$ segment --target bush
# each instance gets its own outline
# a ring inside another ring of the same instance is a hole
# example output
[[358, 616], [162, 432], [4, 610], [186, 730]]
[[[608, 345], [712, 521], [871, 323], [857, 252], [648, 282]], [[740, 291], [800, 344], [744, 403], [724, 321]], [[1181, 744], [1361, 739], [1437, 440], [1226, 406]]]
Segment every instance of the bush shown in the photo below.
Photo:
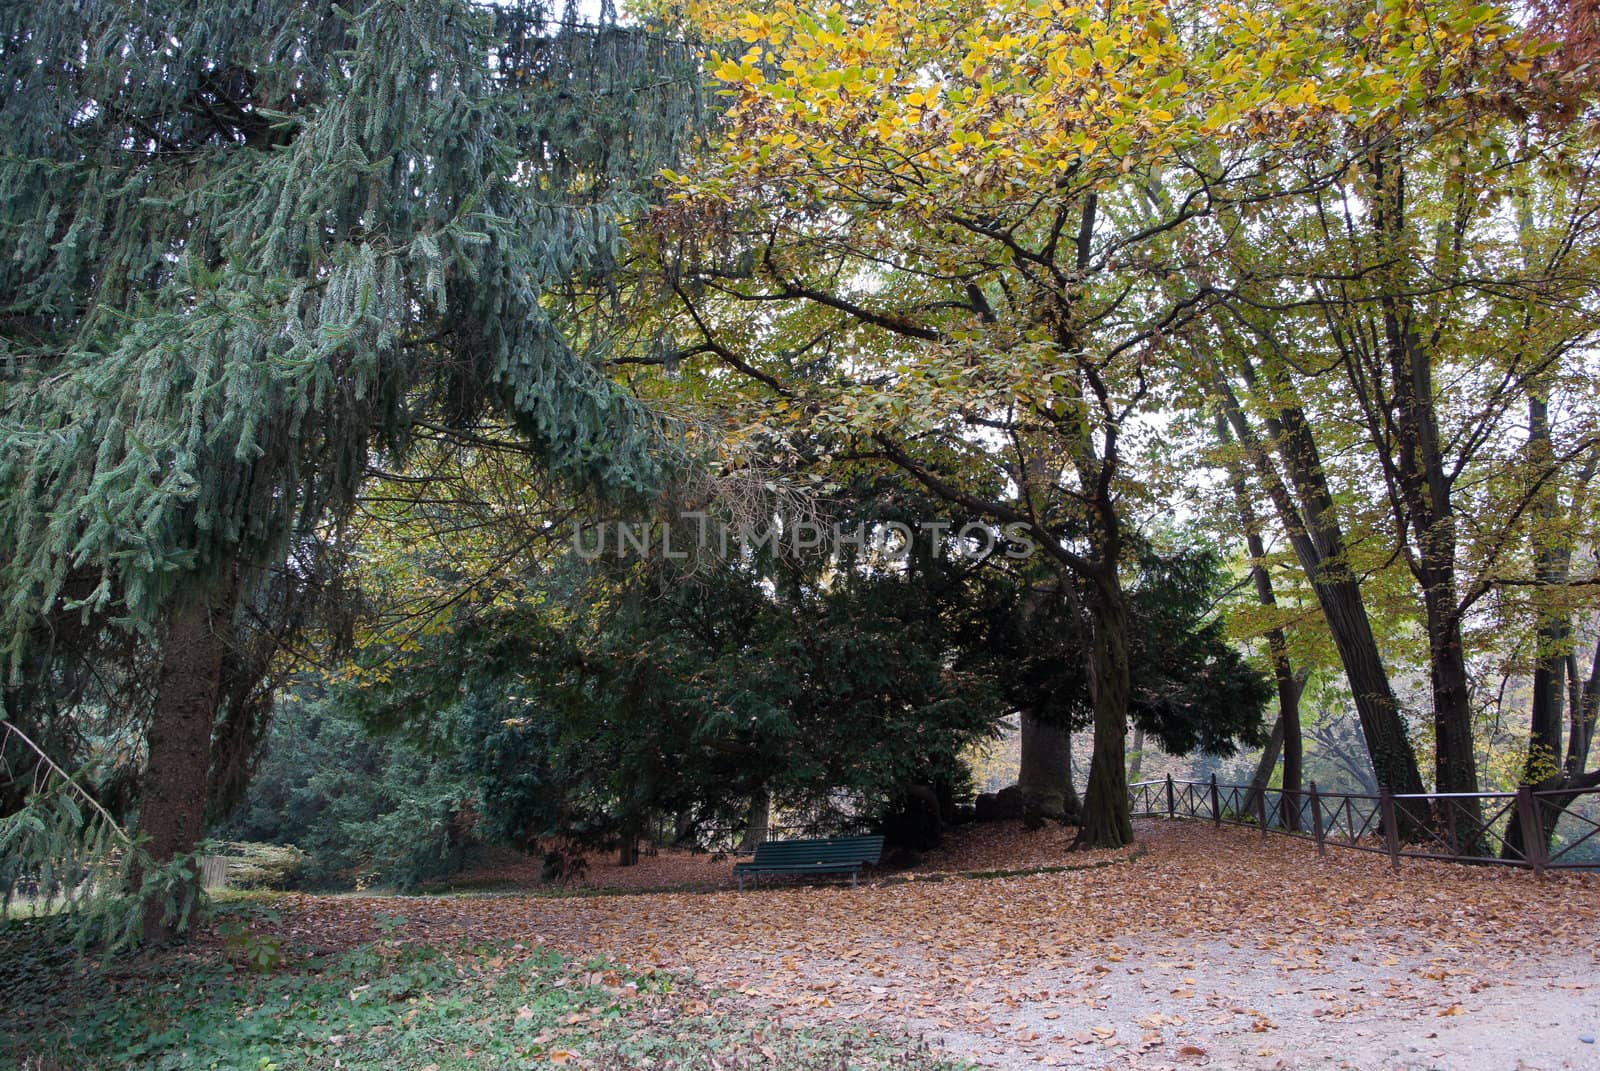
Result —
[[[278, 847], [272, 862], [257, 848], [248, 873], [272, 887], [391, 887], [408, 890], [424, 881], [458, 870], [476, 842], [472, 784], [451, 756], [432, 753], [396, 737], [374, 737], [315, 689], [302, 687], [274, 720], [260, 766], [239, 808], [215, 833], [222, 839]], [[290, 868], [283, 848], [299, 853], [299, 867]]]
[[306, 854], [292, 844], [229, 841], [219, 845], [219, 853], [227, 859], [227, 883], [230, 888], [245, 890], [282, 890], [294, 888], [302, 878], [306, 863]]

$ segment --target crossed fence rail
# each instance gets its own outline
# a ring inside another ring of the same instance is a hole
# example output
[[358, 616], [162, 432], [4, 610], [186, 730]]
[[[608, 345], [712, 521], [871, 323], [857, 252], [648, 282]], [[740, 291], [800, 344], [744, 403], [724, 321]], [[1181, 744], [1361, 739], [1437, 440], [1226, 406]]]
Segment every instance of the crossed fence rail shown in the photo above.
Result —
[[1525, 787], [1513, 792], [1394, 794], [1382, 789], [1378, 794], [1320, 792], [1314, 781], [1302, 792], [1218, 783], [1214, 775], [1208, 783], [1171, 778], [1129, 785], [1131, 809], [1135, 817], [1187, 818], [1258, 827], [1264, 835], [1271, 833], [1312, 839], [1322, 855], [1329, 846], [1388, 854], [1396, 867], [1402, 857], [1526, 867], [1540, 874], [1547, 869], [1600, 869], [1600, 789], [1540, 791]]

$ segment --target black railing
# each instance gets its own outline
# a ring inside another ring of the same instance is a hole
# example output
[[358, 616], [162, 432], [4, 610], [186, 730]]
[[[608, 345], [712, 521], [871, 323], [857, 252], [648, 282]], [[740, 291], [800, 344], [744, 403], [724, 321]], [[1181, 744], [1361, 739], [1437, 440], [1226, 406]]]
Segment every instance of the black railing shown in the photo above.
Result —
[[1537, 791], [1525, 787], [1513, 792], [1394, 794], [1381, 790], [1377, 794], [1320, 792], [1314, 781], [1302, 792], [1218, 783], [1214, 777], [1208, 782], [1172, 779], [1141, 782], [1128, 786], [1133, 816], [1183, 818], [1257, 827], [1263, 832], [1300, 837], [1314, 841], [1320, 854], [1330, 846], [1388, 854], [1397, 866], [1401, 857], [1528, 867], [1539, 873], [1547, 869], [1600, 869], [1600, 789]]

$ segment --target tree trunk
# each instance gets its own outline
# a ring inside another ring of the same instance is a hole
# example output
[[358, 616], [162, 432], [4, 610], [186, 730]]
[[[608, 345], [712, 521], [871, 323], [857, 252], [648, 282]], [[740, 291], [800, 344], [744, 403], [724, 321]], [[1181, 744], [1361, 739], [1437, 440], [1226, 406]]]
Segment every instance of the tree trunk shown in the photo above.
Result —
[[1420, 772], [1372, 632], [1358, 584], [1352, 577], [1343, 576], [1314, 586], [1345, 669], [1378, 784], [1397, 794], [1419, 794], [1425, 791]]
[[[1436, 740], [1436, 788], [1440, 793], [1474, 793], [1478, 791], [1468, 680], [1458, 617], [1455, 611], [1454, 569], [1442, 569], [1436, 582], [1425, 595]], [[1470, 804], [1477, 813], [1476, 801], [1463, 801]]]
[[1379, 784], [1398, 794], [1423, 793], [1420, 771], [1372, 631], [1358, 581], [1347, 563], [1343, 534], [1309, 426], [1297, 408], [1287, 405], [1267, 424], [1275, 450], [1291, 477], [1294, 494], [1277, 470], [1228, 383], [1219, 376], [1213, 381], [1224, 411], [1270, 497], [1308, 581], [1312, 584], [1349, 683], [1372, 766]]
[[675, 817], [673, 842], [676, 847], [689, 844], [693, 841], [695, 820], [693, 810], [686, 809], [677, 813]]
[[1286, 652], [1281, 662], [1274, 660], [1280, 707], [1280, 714], [1274, 723], [1271, 735], [1255, 770], [1243, 806], [1244, 814], [1256, 813], [1257, 797], [1267, 790], [1281, 754], [1283, 762], [1279, 819], [1285, 829], [1296, 830], [1300, 829], [1303, 779], [1303, 743], [1299, 710], [1299, 698], [1304, 685], [1304, 678], [1288, 672]]
[[1284, 719], [1280, 713], [1273, 725], [1269, 739], [1259, 759], [1242, 804], [1243, 814], [1256, 814], [1257, 797], [1267, 790], [1282, 754], [1283, 741], [1285, 732]]
[[[1466, 606], [1457, 587], [1457, 535], [1453, 502], [1453, 474], [1440, 433], [1431, 359], [1441, 335], [1437, 329], [1424, 338], [1410, 274], [1418, 262], [1411, 256], [1407, 172], [1399, 152], [1390, 145], [1372, 152], [1366, 158], [1373, 191], [1372, 232], [1381, 249], [1393, 252], [1384, 271], [1389, 285], [1379, 290], [1382, 346], [1343, 348], [1352, 393], [1359, 400], [1369, 428], [1408, 565], [1423, 593], [1428, 641], [1436, 762], [1435, 790], [1462, 797], [1437, 802], [1451, 813], [1432, 816], [1439, 835], [1451, 837], [1453, 852], [1477, 855], [1483, 844], [1482, 810], [1474, 794], [1478, 789], [1470, 701], [1460, 625]], [[1432, 269], [1456, 259], [1444, 242]]]
[[1566, 772], [1569, 780], [1576, 778], [1584, 772], [1591, 749], [1597, 718], [1600, 714], [1600, 641], [1597, 641], [1591, 664], [1591, 671], [1587, 681], [1583, 683], [1580, 690], [1576, 657], [1569, 653], [1567, 660], [1571, 697], [1569, 701], [1571, 722], [1568, 737]]
[[1563, 715], [1567, 713], [1567, 687], [1568, 663], [1571, 653], [1565, 649], [1570, 641], [1570, 624], [1562, 614], [1542, 614], [1536, 633], [1537, 654], [1534, 673], [1528, 744], [1523, 763], [1522, 783], [1532, 785], [1540, 783], [1556, 773], [1560, 766]]
[[[1284, 763], [1279, 819], [1286, 829], [1299, 830], [1299, 798], [1303, 775], [1303, 746], [1298, 704], [1303, 681], [1294, 674], [1288, 653], [1287, 636], [1282, 628], [1274, 626], [1265, 632], [1279, 700], [1279, 716], [1273, 728], [1272, 737], [1253, 778], [1244, 813], [1256, 813], [1256, 798], [1267, 790], [1280, 750]], [[1250, 497], [1244, 474], [1238, 464], [1230, 458], [1227, 465], [1236, 505], [1251, 561], [1251, 573], [1259, 604], [1274, 609], [1277, 605], [1270, 575], [1265, 565], [1266, 556], [1260, 521]], [[1216, 429], [1219, 439], [1226, 445], [1231, 443], [1227, 418], [1219, 412], [1216, 418]]]
[[[209, 599], [197, 598], [171, 612], [162, 642], [162, 661], [158, 678], [158, 691], [147, 735], [148, 757], [139, 810], [139, 831], [148, 838], [147, 849], [156, 865], [193, 850], [203, 832], [213, 727], [219, 699], [220, 677], [231, 619], [232, 598], [225, 595]], [[153, 895], [146, 900], [143, 933], [147, 943], [163, 943], [175, 937], [174, 920], [168, 917], [169, 900], [180, 902], [195, 890], [179, 887]]]
[[1128, 777], [1130, 784], [1137, 783], [1141, 777], [1145, 745], [1145, 733], [1143, 727], [1136, 727], [1135, 732], [1132, 753], [1130, 757]]
[[739, 849], [742, 852], [752, 852], [767, 839], [770, 817], [770, 795], [763, 789], [751, 800], [747, 814], [746, 827]]
[[1290, 673], [1286, 652], [1281, 662], [1274, 661], [1280, 702], [1280, 715], [1283, 725], [1283, 772], [1282, 823], [1286, 829], [1300, 830], [1301, 806], [1300, 802], [1303, 785], [1303, 740], [1299, 709], [1299, 698], [1304, 681]]
[[[1478, 788], [1468, 680], [1458, 619], [1455, 613], [1455, 589], [1452, 583], [1426, 595], [1436, 750], [1436, 790], [1441, 793], [1476, 794]], [[1459, 798], [1438, 800], [1438, 808], [1450, 808], [1453, 814], [1441, 823], [1435, 815], [1436, 834], [1450, 838], [1453, 853], [1477, 856], [1485, 851], [1482, 803], [1476, 796], [1464, 795]], [[1439, 605], [1448, 600], [1449, 608]]]
[[620, 836], [618, 866], [627, 867], [637, 865], [640, 855], [638, 831], [630, 827], [623, 830]]
[[[1416, 333], [1409, 302], [1387, 296], [1383, 301], [1383, 322], [1389, 356], [1393, 415], [1398, 457], [1389, 470], [1397, 521], [1412, 531], [1415, 547], [1408, 559], [1424, 596], [1436, 755], [1435, 785], [1438, 792], [1468, 794], [1478, 791], [1469, 689], [1460, 628], [1461, 609], [1456, 574], [1457, 541], [1451, 484], [1441, 452], [1428, 354]], [[1441, 802], [1457, 811], [1440, 832], [1454, 830], [1454, 852], [1475, 855], [1482, 845], [1481, 807], [1474, 797]], [[1394, 219], [1388, 225], [1398, 233], [1403, 202], [1401, 176], [1397, 173], [1388, 187], [1393, 193], [1383, 202]], [[1376, 222], [1380, 231], [1387, 225], [1381, 211]]]
[[[1535, 786], [1554, 776], [1561, 762], [1562, 720], [1567, 697], [1566, 678], [1571, 632], [1570, 611], [1541, 591], [1534, 592], [1538, 611], [1534, 676], [1529, 738], [1521, 782]], [[1570, 565], [1570, 550], [1561, 533], [1561, 505], [1553, 482], [1534, 503], [1530, 538], [1534, 548], [1536, 576], [1542, 584], [1554, 586], [1567, 582]], [[1552, 464], [1547, 400], [1536, 394], [1529, 398], [1529, 437], [1527, 447], [1530, 463], [1538, 469]]]
[[[1561, 814], [1582, 792], [1600, 785], [1600, 771], [1585, 772], [1596, 719], [1600, 714], [1600, 641], [1597, 642], [1589, 678], [1579, 686], [1577, 657], [1569, 652], [1563, 663], [1568, 677], [1570, 722], [1566, 762], [1560, 771], [1548, 775], [1537, 782], [1526, 782], [1539, 791], [1561, 790], [1562, 796], [1542, 797], [1539, 815], [1546, 846], [1554, 834]], [[1512, 821], [1506, 825], [1501, 854], [1502, 859], [1526, 859], [1526, 851], [1520, 822]]]
[[1113, 554], [1096, 580], [1089, 602], [1092, 633], [1088, 677], [1094, 716], [1094, 744], [1083, 808], [1083, 820], [1073, 846], [1089, 849], [1116, 848], [1133, 842], [1133, 833], [1128, 795], [1126, 756], [1127, 712], [1131, 695], [1126, 609]]
[[1071, 775], [1070, 732], [1066, 727], [1044, 723], [1025, 709], [1021, 714], [1019, 786], [1024, 812], [1024, 821], [1033, 829], [1047, 819], [1075, 823], [1079, 818], [1079, 803]]

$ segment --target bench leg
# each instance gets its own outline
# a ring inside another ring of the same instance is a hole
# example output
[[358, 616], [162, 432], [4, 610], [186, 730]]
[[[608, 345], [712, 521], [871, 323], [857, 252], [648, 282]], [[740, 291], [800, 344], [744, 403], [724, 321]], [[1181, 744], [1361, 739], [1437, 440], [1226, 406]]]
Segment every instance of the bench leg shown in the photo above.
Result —
[[857, 871], [851, 871], [851, 884], [852, 888], [857, 888]]

